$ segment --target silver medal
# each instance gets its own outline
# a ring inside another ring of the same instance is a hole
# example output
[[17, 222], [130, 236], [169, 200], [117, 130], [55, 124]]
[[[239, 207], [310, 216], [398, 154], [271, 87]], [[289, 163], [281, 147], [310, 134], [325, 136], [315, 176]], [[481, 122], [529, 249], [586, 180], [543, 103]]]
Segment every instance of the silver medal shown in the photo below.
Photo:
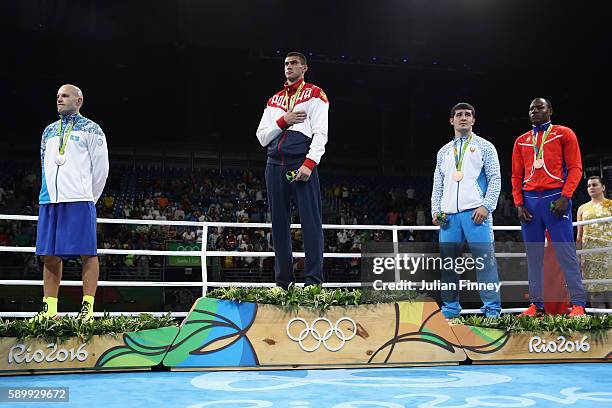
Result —
[[66, 159], [65, 155], [57, 155], [55, 159], [55, 163], [59, 166], [65, 165]]

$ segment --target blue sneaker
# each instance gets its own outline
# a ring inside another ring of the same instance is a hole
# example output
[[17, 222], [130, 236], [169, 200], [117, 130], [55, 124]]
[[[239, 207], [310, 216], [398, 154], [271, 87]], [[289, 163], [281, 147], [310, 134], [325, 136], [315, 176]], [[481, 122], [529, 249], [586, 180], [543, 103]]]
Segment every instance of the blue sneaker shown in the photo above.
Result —
[[447, 321], [452, 321], [450, 320], [456, 319], [460, 317], [460, 315], [458, 314], [447, 313], [443, 312], [443, 314], [445, 318]]

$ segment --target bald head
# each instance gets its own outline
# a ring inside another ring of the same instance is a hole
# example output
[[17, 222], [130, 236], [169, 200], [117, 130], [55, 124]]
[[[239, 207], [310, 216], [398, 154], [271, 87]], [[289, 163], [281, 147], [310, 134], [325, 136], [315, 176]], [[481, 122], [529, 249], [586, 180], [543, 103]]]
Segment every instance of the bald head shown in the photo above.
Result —
[[79, 111], [83, 104], [83, 94], [80, 88], [74, 85], [70, 84], [65, 84], [60, 87], [58, 91], [56, 100], [58, 113], [63, 116], [71, 115], [79, 112]]

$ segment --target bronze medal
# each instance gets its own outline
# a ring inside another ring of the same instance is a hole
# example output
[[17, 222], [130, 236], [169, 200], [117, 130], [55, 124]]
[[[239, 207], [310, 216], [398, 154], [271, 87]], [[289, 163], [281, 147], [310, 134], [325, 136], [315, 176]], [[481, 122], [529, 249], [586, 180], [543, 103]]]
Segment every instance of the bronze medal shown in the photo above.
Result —
[[543, 167], [544, 165], [544, 160], [540, 158], [534, 160], [534, 167], [537, 169], [539, 169]]

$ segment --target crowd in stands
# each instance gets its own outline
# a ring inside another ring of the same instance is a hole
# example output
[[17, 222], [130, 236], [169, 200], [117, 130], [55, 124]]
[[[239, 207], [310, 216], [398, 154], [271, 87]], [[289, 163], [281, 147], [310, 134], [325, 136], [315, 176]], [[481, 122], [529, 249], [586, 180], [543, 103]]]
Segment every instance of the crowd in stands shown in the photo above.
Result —
[[[9, 175], [8, 166], [0, 166], [0, 213], [5, 214], [36, 215], [38, 212], [38, 196], [40, 189], [40, 176], [31, 169], [20, 169]], [[35, 224], [28, 222], [6, 222], [0, 222], [0, 246], [14, 245], [23, 246], [33, 246], [35, 242], [36, 234]]]
[[[265, 183], [262, 171], [240, 170], [186, 169], [162, 170], [154, 165], [147, 167], [118, 166], [112, 169], [105, 191], [97, 204], [98, 218], [112, 218], [183, 221], [270, 222], [270, 213], [267, 206]], [[324, 215], [324, 223], [333, 224], [408, 225], [431, 226], [430, 203], [431, 178], [369, 177], [330, 175], [322, 173], [321, 178]], [[159, 226], [124, 224], [98, 224], [98, 247], [109, 249], [140, 249], [165, 250], [173, 242], [196, 246], [202, 243], [202, 229], [188, 226]], [[37, 167], [17, 169], [6, 173], [0, 179], [0, 213], [34, 215], [38, 214], [38, 198], [40, 179]], [[206, 245], [209, 250], [243, 251], [273, 251], [273, 239], [270, 228], [215, 227], [209, 229]], [[362, 244], [367, 241], [391, 241], [390, 231], [352, 230], [329, 230], [324, 230], [326, 252], [360, 252]], [[36, 226], [30, 222], [0, 222], [0, 245], [35, 246]], [[148, 271], [149, 266], [160, 266], [161, 256], [101, 256], [101, 263], [111, 269], [126, 266]], [[494, 216], [494, 223], [498, 225], [518, 224], [508, 184], [504, 186]], [[221, 259], [222, 267], [261, 268], [269, 259], [257, 257], [226, 257]], [[437, 240], [437, 231], [400, 231], [399, 240], [424, 242]], [[519, 234], [497, 232], [497, 241], [520, 240]], [[295, 251], [302, 251], [301, 230], [292, 230]], [[294, 222], [299, 224], [299, 218], [294, 211]]]

